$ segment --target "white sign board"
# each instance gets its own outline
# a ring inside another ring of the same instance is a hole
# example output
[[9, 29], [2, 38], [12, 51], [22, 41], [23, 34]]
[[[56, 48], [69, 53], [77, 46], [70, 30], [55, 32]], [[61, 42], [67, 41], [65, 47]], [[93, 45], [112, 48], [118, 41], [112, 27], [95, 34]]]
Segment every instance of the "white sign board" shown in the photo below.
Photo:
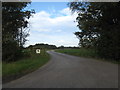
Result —
[[40, 49], [36, 49], [36, 53], [39, 54], [40, 53]]

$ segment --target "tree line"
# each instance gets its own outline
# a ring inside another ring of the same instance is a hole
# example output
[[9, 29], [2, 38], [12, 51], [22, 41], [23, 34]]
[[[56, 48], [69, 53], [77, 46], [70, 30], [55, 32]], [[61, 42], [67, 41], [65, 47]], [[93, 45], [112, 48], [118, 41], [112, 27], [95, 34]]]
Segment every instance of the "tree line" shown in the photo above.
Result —
[[[93, 48], [95, 49], [98, 56], [109, 59], [120, 60], [120, 29], [120, 2], [75, 2], [71, 2], [68, 4], [72, 12], [77, 12], [78, 16], [77, 15], [76, 21], [78, 25], [76, 26], [81, 30], [77, 32], [75, 32], [75, 34], [78, 38], [80, 40], [79, 45], [80, 46], [86, 48]], [[29, 36], [29, 30], [28, 28], [29, 24], [28, 20], [32, 15], [34, 12], [35, 14], [34, 10], [28, 11], [30, 10], [25, 10], [25, 7], [31, 2], [2, 2], [2, 60], [5, 61], [9, 62], [10, 61], [15, 61], [19, 59], [22, 55], [23, 46], [27, 40], [26, 39], [27, 36]], [[55, 48], [57, 47], [53, 45], [41, 44], [37, 44], [35, 46], [37, 47], [50, 48], [48, 49]], [[64, 47], [59, 47], [62, 48]]]
[[54, 45], [51, 45], [42, 43], [38, 43], [38, 44], [28, 46], [27, 49], [47, 49], [45, 50], [52, 49], [56, 49], [58, 48]]
[[94, 48], [99, 57], [105, 58], [107, 59], [120, 60], [120, 25], [120, 2], [71, 2], [67, 4], [70, 8], [72, 12], [72, 13], [77, 12], [77, 19], [76, 17], [77, 26], [79, 29], [79, 31], [77, 32], [75, 32], [75, 34], [78, 38], [79, 40], [79, 44], [81, 47], [88, 48]]
[[42, 43], [38, 43], [34, 45], [29, 45], [29, 46], [25, 48], [27, 49], [44, 49], [48, 50], [55, 49], [79, 49], [79, 47], [74, 47], [76, 46], [72, 47], [73, 46], [66, 47], [62, 45], [63, 46], [58, 46], [58, 47], [55, 45], [51, 45]]
[[29, 36], [28, 32], [30, 31], [27, 29], [29, 24], [28, 23], [28, 19], [31, 17], [32, 13], [35, 13], [34, 10], [28, 11], [30, 10], [25, 10], [25, 6], [26, 8], [29, 3], [30, 5], [30, 2], [2, 2], [2, 60], [5, 61], [9, 62], [10, 61], [14, 61], [19, 59], [22, 55], [22, 50], [23, 46], [27, 40], [26, 39], [27, 36]]

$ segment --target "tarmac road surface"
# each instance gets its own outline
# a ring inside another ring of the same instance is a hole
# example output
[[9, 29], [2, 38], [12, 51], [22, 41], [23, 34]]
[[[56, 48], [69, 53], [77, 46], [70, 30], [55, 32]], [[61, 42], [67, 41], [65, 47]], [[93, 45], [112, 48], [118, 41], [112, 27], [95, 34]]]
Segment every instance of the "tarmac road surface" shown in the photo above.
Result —
[[52, 51], [49, 51], [47, 52], [51, 55], [51, 59], [48, 63], [37, 70], [18, 79], [5, 84], [3, 84], [3, 88], [118, 88], [118, 65], [107, 62], [100, 61], [91, 59], [74, 56], [63, 54]]

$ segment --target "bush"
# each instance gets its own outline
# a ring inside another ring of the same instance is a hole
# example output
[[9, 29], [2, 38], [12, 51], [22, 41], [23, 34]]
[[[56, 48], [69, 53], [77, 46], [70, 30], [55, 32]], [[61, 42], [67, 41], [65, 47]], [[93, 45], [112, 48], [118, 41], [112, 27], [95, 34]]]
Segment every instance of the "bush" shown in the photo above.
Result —
[[3, 42], [2, 49], [2, 61], [8, 62], [13, 61], [15, 61], [19, 59], [21, 55], [22, 55], [21, 50], [18, 46], [16, 42], [12, 41], [8, 41], [4, 43]]

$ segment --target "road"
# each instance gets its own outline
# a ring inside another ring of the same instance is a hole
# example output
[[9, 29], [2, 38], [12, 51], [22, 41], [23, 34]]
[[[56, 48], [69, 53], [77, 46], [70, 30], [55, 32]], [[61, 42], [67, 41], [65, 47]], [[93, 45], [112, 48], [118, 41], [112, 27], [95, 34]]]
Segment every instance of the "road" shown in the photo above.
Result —
[[6, 84], [3, 84], [3, 88], [117, 88], [118, 86], [118, 65], [110, 63], [97, 60], [90, 59], [86, 58], [78, 57], [64, 54], [53, 52], [55, 51], [49, 51], [47, 52], [51, 55], [51, 59], [48, 63], [37, 70], [18, 79], [10, 82]]

